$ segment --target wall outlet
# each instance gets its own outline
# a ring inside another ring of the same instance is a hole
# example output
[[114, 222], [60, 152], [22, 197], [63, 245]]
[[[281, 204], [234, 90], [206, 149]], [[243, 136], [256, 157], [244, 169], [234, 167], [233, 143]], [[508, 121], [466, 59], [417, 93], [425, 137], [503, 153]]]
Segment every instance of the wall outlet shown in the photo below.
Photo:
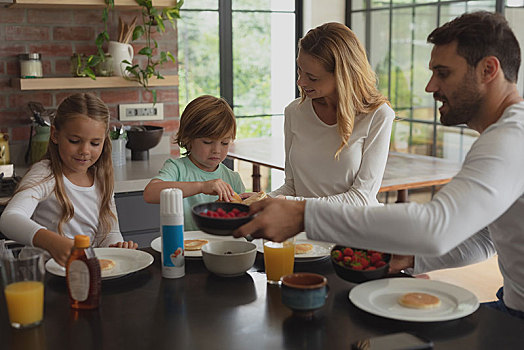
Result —
[[119, 105], [119, 121], [133, 121], [156, 120], [164, 120], [164, 107], [163, 103], [158, 103], [154, 104], [150, 103], [143, 103], [139, 104], [123, 104]]

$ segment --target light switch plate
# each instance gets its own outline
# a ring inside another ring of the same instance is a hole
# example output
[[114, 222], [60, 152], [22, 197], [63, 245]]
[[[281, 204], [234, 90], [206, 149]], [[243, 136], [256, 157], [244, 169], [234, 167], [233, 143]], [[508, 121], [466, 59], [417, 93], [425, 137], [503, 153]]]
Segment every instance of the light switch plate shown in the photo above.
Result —
[[138, 104], [123, 104], [119, 105], [119, 121], [133, 121], [156, 120], [164, 120], [164, 107], [163, 103], [158, 103], [154, 104], [150, 103], [142, 103]]

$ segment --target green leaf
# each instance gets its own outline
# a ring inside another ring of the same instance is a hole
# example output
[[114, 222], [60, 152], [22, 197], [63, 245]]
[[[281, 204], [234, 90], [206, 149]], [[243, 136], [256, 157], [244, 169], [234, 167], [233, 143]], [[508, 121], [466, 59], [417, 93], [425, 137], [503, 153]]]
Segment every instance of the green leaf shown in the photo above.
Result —
[[143, 26], [140, 25], [136, 26], [133, 32], [132, 40], [134, 41], [140, 38], [144, 35], [145, 31]]
[[151, 90], [151, 91], [153, 98], [153, 104], [156, 104], [157, 98], [157, 94], [156, 90]]
[[139, 54], [144, 55], [150, 57], [152, 57], [152, 52], [153, 50], [149, 47], [145, 47], [141, 49], [138, 53]]
[[167, 54], [167, 55], [171, 60], [173, 63], [176, 63], [176, 59], [172, 53], [168, 51]]

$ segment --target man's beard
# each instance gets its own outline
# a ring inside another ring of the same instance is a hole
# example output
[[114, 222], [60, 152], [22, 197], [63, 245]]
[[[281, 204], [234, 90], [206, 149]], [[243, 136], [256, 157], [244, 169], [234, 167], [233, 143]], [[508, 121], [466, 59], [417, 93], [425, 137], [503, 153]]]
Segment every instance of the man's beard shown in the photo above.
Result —
[[462, 124], [466, 124], [477, 115], [481, 107], [482, 96], [477, 87], [477, 83], [475, 77], [474, 72], [470, 71], [464, 78], [462, 82], [452, 94], [451, 99], [453, 107], [449, 104], [449, 99], [437, 93], [434, 94], [434, 98], [444, 100], [448, 103], [447, 110], [444, 114], [441, 113], [440, 122], [446, 126], [452, 126]]

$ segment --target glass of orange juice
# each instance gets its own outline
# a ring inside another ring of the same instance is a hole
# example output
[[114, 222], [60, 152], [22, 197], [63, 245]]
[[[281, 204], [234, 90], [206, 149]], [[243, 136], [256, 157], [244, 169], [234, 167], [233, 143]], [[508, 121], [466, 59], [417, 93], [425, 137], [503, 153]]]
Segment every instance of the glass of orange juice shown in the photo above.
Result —
[[43, 281], [45, 273], [43, 262], [43, 250], [38, 248], [26, 247], [6, 248], [0, 255], [1, 263], [1, 272], [3, 283], [6, 302], [11, 326], [19, 329], [33, 327], [38, 325], [43, 321], [44, 289]]
[[280, 284], [280, 278], [285, 275], [293, 273], [295, 250], [295, 236], [283, 242], [279, 243], [267, 240], [264, 240], [264, 261], [267, 278], [267, 282], [271, 284]]

